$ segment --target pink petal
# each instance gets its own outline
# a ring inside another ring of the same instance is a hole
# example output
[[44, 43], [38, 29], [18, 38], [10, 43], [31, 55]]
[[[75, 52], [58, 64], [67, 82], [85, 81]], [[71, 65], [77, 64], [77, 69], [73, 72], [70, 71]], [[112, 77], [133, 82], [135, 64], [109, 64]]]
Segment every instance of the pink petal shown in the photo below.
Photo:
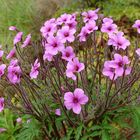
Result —
[[73, 101], [73, 93], [71, 92], [66, 92], [64, 96], [64, 100], [71, 102]]
[[124, 71], [125, 70], [121, 67], [118, 68], [117, 67], [115, 71], [116, 75], [121, 76], [123, 75]]
[[65, 107], [69, 110], [73, 108], [73, 102], [65, 101], [64, 102]]
[[114, 59], [119, 62], [120, 61], [122, 61], [122, 56], [121, 55], [116, 53], [115, 55], [114, 53]]
[[76, 88], [74, 92], [74, 96], [78, 98], [80, 104], [86, 104], [88, 101], [88, 97], [85, 95], [83, 90], [79, 88]]
[[79, 104], [74, 104], [72, 109], [74, 113], [79, 114], [80, 114], [81, 110], [81, 105]]

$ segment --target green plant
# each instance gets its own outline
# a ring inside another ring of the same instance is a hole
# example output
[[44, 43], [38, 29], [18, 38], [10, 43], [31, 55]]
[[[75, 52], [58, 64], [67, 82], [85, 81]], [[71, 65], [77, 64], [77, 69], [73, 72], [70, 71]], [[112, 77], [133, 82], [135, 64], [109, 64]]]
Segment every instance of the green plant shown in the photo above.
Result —
[[27, 122], [23, 123], [22, 127], [19, 132], [18, 134], [17, 132], [16, 139], [17, 140], [40, 140], [41, 138], [44, 139], [42, 137], [41, 124], [36, 120], [32, 118], [31, 120], [30, 118], [30, 121], [26, 123]]
[[[139, 96], [139, 89], [135, 88], [140, 85], [139, 59], [140, 55], [140, 48], [135, 51], [131, 52], [132, 50], [129, 46], [134, 46], [138, 48], [139, 42], [139, 37], [136, 38], [136, 43], [130, 42], [115, 24], [111, 18], [104, 18], [98, 14], [97, 15], [99, 9], [92, 11], [92, 10], [76, 14], [64, 14], [56, 19], [51, 19], [45, 22], [41, 29], [42, 37], [40, 41], [35, 41], [31, 40], [31, 36], [27, 36], [23, 42], [24, 37], [21, 31], [15, 27], [12, 30], [17, 33], [14, 39], [14, 47], [6, 57], [7, 60], [0, 65], [1, 87], [5, 88], [9, 87], [13, 90], [7, 90], [0, 99], [0, 111], [4, 110], [4, 101], [7, 107], [18, 113], [29, 114], [34, 120], [29, 124], [23, 123], [22, 129], [19, 129], [19, 134], [15, 136], [18, 139], [37, 139], [41, 138], [54, 139], [88, 139], [100, 139], [105, 140], [126, 138], [133, 136], [128, 130], [140, 129], [133, 122], [133, 118], [137, 120], [139, 119], [139, 112], [135, 114], [135, 118], [130, 109], [133, 105], [138, 105], [136, 102]], [[24, 51], [25, 49], [29, 50], [32, 48], [35, 53], [34, 62], [30, 62]], [[139, 21], [137, 20], [133, 27], [136, 28], [139, 34]], [[1, 59], [6, 56], [2, 54]], [[126, 131], [129, 135], [124, 135]], [[22, 64], [26, 61], [27, 65]], [[4, 53], [2, 49], [0, 53]]]
[[3, 140], [15, 140], [15, 138], [16, 132], [17, 134], [20, 128], [20, 124], [19, 126], [16, 122], [16, 117], [10, 110], [6, 109], [5, 108], [4, 112], [1, 112], [0, 115], [0, 128], [4, 128], [6, 130], [0, 134], [0, 139]]

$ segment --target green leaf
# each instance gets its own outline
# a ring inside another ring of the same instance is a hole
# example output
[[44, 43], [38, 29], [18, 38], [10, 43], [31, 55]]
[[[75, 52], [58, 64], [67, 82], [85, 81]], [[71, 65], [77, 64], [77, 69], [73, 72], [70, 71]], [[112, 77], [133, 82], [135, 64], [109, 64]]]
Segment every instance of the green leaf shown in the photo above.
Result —
[[70, 140], [72, 137], [71, 136], [73, 132], [73, 130], [74, 129], [71, 128], [67, 129], [67, 135], [63, 138], [61, 139], [64, 140]]
[[109, 134], [106, 130], [102, 130], [102, 138], [100, 139], [105, 140], [111, 140], [111, 138]]
[[99, 125], [93, 125], [92, 127], [87, 130], [90, 131], [92, 130], [93, 131], [102, 129], [103, 128]]
[[75, 140], [79, 140], [82, 133], [83, 125], [82, 123], [75, 131]]
[[81, 139], [81, 140], [85, 140], [89, 138], [93, 138], [97, 136], [100, 136], [101, 135], [101, 131], [95, 131], [84, 135]]
[[32, 119], [30, 123], [27, 123], [23, 124], [23, 128], [21, 129], [19, 133], [16, 137], [16, 140], [37, 140], [41, 139], [41, 126], [39, 122], [37, 120], [33, 119]]

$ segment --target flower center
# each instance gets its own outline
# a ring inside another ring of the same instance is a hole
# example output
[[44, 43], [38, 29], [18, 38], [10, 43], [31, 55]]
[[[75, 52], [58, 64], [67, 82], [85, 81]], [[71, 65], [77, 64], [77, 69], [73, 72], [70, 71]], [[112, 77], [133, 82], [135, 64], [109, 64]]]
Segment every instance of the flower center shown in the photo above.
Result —
[[114, 72], [115, 69], [114, 68], [110, 68], [110, 71], [113, 72]]
[[78, 103], [78, 100], [75, 96], [73, 99], [73, 103]]
[[47, 31], [50, 32], [51, 30], [50, 26]]
[[67, 20], [67, 18], [65, 18], [64, 17], [63, 22], [66, 22]]
[[119, 45], [117, 46], [122, 46], [122, 43], [120, 42], [116, 43]]
[[94, 28], [90, 27], [88, 29], [89, 31], [93, 31], [91, 30]]
[[55, 48], [57, 47], [57, 43], [55, 42], [53, 45], [54, 49]]
[[111, 25], [110, 27], [109, 25], [108, 30], [111, 31], [112, 29]]
[[0, 106], [3, 107], [4, 103], [2, 102], [0, 102]]
[[123, 67], [123, 62], [121, 60], [118, 64], [119, 67]]
[[68, 31], [67, 33], [66, 31], [64, 34], [65, 37], [68, 37], [69, 35]]
[[86, 17], [89, 19], [93, 18], [89, 15]]
[[85, 30], [83, 33], [83, 36], [87, 37], [88, 35], [88, 34]]
[[70, 23], [67, 25], [71, 28], [74, 26], [72, 25], [74, 24]]
[[2, 74], [2, 70], [0, 70], [0, 76]]
[[70, 57], [70, 53], [68, 52], [67, 51], [65, 55], [67, 56], [65, 57]]
[[78, 71], [79, 70], [79, 66], [76, 65], [75, 67], [75, 71]]

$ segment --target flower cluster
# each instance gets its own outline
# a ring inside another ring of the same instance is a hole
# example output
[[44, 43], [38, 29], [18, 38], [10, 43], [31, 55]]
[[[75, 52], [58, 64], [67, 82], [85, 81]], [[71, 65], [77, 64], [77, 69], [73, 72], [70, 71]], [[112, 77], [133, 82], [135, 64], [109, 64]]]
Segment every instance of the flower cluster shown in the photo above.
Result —
[[9, 80], [12, 84], [20, 83], [20, 80], [22, 72], [20, 66], [18, 65], [18, 61], [16, 58], [15, 60], [11, 60], [11, 61], [8, 67], [8, 75], [7, 76]]
[[104, 65], [103, 73], [104, 75], [109, 77], [111, 80], [115, 80], [119, 77], [123, 76], [124, 75], [129, 75], [131, 71], [131, 67], [128, 67], [128, 64], [130, 64], [130, 61], [129, 61], [127, 56], [121, 56], [121, 55], [116, 53], [115, 55], [114, 53], [114, 60], [108, 61], [105, 62]]
[[85, 42], [88, 36], [92, 33], [94, 32], [92, 31], [96, 31], [98, 28], [96, 25], [96, 21], [98, 18], [98, 14], [97, 13], [99, 9], [93, 11], [91, 10], [87, 12], [83, 12], [82, 14], [84, 21], [85, 25], [83, 26], [79, 35], [78, 35], [80, 42]]
[[[74, 52], [72, 46], [67, 46], [68, 43], [71, 43], [75, 41], [76, 26], [77, 24], [76, 18], [76, 14], [71, 14], [73, 15], [68, 14], [64, 14], [59, 17], [60, 18], [54, 19], [54, 18], [49, 20], [45, 22], [43, 27], [40, 30], [44, 38], [44, 42], [42, 43], [44, 47], [44, 52], [43, 59], [45, 60], [52, 61], [54, 56], [60, 53], [61, 53], [61, 58], [67, 62], [66, 76], [69, 78], [72, 78], [73, 80], [77, 80], [76, 79], [75, 73], [77, 73], [81, 72], [84, 68], [84, 64], [79, 62], [79, 61]], [[94, 30], [94, 26], [96, 26], [92, 24], [94, 23], [95, 25], [95, 21], [92, 21], [92, 23], [87, 23], [86, 27], [89, 32], [91, 32]]]
[[103, 23], [101, 29], [101, 30], [103, 33], [107, 33], [108, 35], [112, 35], [112, 34], [117, 32], [117, 25], [112, 22], [114, 21], [110, 18], [105, 18], [103, 19]]
[[122, 49], [125, 50], [130, 44], [129, 40], [127, 40], [123, 35], [125, 34], [122, 32], [118, 32], [115, 34], [110, 35], [108, 42], [108, 45], [110, 45], [114, 46], [116, 50]]

